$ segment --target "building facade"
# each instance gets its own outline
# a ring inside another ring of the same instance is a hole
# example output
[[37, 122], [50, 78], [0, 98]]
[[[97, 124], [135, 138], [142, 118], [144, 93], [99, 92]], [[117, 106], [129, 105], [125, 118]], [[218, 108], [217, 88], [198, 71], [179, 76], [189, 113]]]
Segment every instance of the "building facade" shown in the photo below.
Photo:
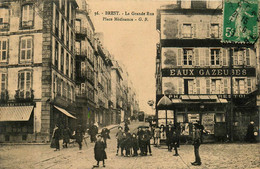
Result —
[[72, 0], [70, 1], [61, 0], [53, 1], [32, 1], [19, 0], [15, 1], [0, 1], [0, 8], [1, 17], [0, 28], [0, 55], [1, 59], [0, 63], [1, 83], [1, 105], [0, 110], [1, 114], [0, 123], [1, 129], [0, 142], [20, 142], [24, 141], [35, 142], [49, 141], [53, 129], [55, 124], [59, 125], [62, 128], [75, 126], [75, 116], [74, 112], [75, 94], [75, 69], [74, 42], [75, 34], [74, 30], [75, 20], [75, 10], [77, 6], [76, 2]]
[[[257, 75], [256, 70], [257, 66], [257, 46], [252, 44], [227, 44], [221, 42], [222, 36], [222, 28], [223, 16], [222, 14], [223, 6], [221, 1], [176, 1], [175, 3], [162, 7], [158, 10], [157, 21], [157, 28], [160, 33], [160, 41], [157, 45], [156, 70], [156, 89], [157, 103], [165, 94], [172, 102], [166, 115], [164, 109], [157, 106], [157, 110], [158, 124], [181, 123], [183, 130], [182, 135], [191, 136], [191, 123], [195, 121], [200, 121], [209, 133], [208, 140], [221, 139], [232, 136], [236, 140], [242, 140], [245, 135], [247, 126], [252, 119], [259, 125], [258, 117], [259, 113], [256, 111], [255, 96], [257, 89]], [[164, 120], [167, 115], [168, 121]]]

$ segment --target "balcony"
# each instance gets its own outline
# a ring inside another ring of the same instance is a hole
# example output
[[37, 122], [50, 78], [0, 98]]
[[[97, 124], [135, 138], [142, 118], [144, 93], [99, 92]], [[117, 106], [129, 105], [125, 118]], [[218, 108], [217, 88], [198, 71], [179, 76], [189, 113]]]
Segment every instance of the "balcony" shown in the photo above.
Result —
[[33, 101], [34, 97], [34, 90], [30, 89], [31, 90], [22, 90], [18, 89], [17, 91], [16, 89], [15, 96], [16, 101]]
[[76, 39], [84, 39], [87, 35], [87, 28], [78, 26], [77, 25], [75, 31], [76, 29]]
[[2, 91], [1, 94], [0, 102], [2, 103], [6, 103], [9, 99], [8, 91], [6, 89]]
[[75, 51], [76, 56], [78, 56], [78, 59], [82, 60], [86, 60], [85, 59], [87, 56], [87, 50], [86, 49], [76, 48]]

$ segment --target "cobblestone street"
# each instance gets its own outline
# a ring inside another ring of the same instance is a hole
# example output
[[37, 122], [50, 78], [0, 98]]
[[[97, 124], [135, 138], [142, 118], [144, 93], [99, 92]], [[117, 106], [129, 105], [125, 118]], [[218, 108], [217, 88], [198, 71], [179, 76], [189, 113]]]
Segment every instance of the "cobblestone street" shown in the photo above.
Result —
[[[167, 152], [166, 147], [156, 148], [152, 146], [153, 156], [137, 157], [126, 157], [116, 156], [116, 141], [115, 137], [116, 129], [113, 129], [110, 134], [112, 140], [108, 140], [108, 147], [106, 151], [108, 156], [106, 163], [106, 168], [111, 169], [129, 169], [133, 168], [148, 169], [188, 168], [210, 168], [214, 169], [225, 168], [246, 168], [255, 169], [260, 167], [260, 155], [259, 148], [260, 144], [203, 144], [200, 149], [200, 153], [202, 160], [202, 166], [193, 166], [189, 163], [194, 161], [193, 149], [193, 145], [181, 145], [179, 151], [180, 156], [178, 157], [173, 156], [173, 152]], [[2, 145], [0, 148], [0, 156], [1, 168], [24, 168], [22, 169], [31, 168], [70, 168], [87, 169], [91, 168], [97, 162], [94, 160], [93, 149], [94, 143], [89, 143], [88, 139], [88, 146], [84, 145], [82, 150], [78, 150], [77, 145], [69, 147], [68, 149], [61, 149], [61, 151], [55, 152], [47, 145]], [[135, 123], [130, 125], [132, 132], [141, 123]]]

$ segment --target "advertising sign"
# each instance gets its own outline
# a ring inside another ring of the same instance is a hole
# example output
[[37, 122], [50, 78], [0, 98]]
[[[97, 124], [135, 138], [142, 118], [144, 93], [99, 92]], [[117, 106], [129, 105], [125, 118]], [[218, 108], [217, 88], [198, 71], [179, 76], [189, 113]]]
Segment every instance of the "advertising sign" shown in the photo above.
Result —
[[257, 22], [258, 16], [258, 0], [224, 0], [224, 13], [223, 22], [224, 20], [223, 27], [223, 42], [227, 42], [246, 43], [254, 43], [257, 41], [258, 37], [258, 25], [257, 27], [258, 20]]
[[202, 125], [203, 125], [205, 130], [209, 132], [209, 134], [214, 134], [214, 123], [215, 125], [214, 118], [214, 113], [206, 113], [208, 114], [203, 114], [202, 117]]

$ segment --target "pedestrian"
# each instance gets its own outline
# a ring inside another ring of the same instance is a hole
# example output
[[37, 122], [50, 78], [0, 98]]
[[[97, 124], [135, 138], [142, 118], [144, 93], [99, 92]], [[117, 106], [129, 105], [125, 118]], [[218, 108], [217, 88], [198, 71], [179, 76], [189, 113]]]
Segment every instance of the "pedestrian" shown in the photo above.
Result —
[[58, 126], [59, 125], [55, 125], [55, 128], [54, 129], [52, 138], [54, 139], [55, 147], [57, 149], [53, 150], [56, 151], [60, 150], [60, 146], [59, 142], [61, 133], [60, 134], [60, 130]]
[[201, 159], [199, 153], [199, 148], [201, 144], [201, 132], [199, 124], [197, 122], [193, 124], [193, 140], [194, 150], [195, 158], [195, 162], [190, 163], [193, 165], [197, 165], [195, 166], [201, 165]]
[[96, 136], [98, 132], [98, 127], [96, 125], [92, 125], [89, 130], [90, 137], [91, 143], [95, 142], [96, 140]]
[[107, 144], [106, 140], [109, 139], [110, 139], [110, 134], [109, 136], [110, 131], [106, 128], [103, 128], [101, 132], [101, 136], [103, 137], [105, 145], [106, 145], [106, 149], [107, 148]]
[[125, 122], [125, 128], [124, 129], [125, 133], [127, 133], [129, 129], [127, 122]]
[[126, 155], [126, 151], [124, 155], [124, 150], [126, 150], [126, 134], [127, 133], [123, 132], [123, 135], [120, 146], [121, 150], [121, 156], [125, 156]]
[[68, 144], [71, 137], [71, 133], [69, 128], [67, 126], [63, 131], [63, 148], [68, 148], [68, 145], [66, 144]]
[[[144, 137], [145, 137], [146, 150], [145, 148], [146, 152], [147, 155], [147, 151], [148, 153], [149, 151], [149, 155], [152, 156], [151, 146], [150, 141], [152, 137], [151, 130], [150, 132], [149, 128], [146, 128]], [[147, 150], [148, 148], [148, 151]]]
[[256, 141], [256, 139], [254, 133], [255, 130], [254, 123], [252, 120], [248, 126], [246, 136], [246, 140], [247, 142], [251, 142], [251, 143]]
[[82, 129], [81, 125], [78, 125], [78, 126], [75, 133], [76, 141], [79, 145], [79, 150], [83, 149], [82, 148], [82, 144], [84, 133], [83, 129]]
[[166, 127], [166, 143], [168, 148], [168, 152], [169, 150], [171, 153], [172, 149], [172, 145], [173, 137], [173, 133], [172, 126], [170, 125]]
[[138, 128], [138, 132], [137, 133], [139, 145], [140, 150], [140, 154], [141, 156], [145, 155], [145, 142], [143, 140], [144, 131], [143, 128], [139, 127], [141, 128]]
[[155, 146], [155, 136], [154, 138], [155, 132], [155, 126], [152, 125], [151, 131], [151, 135], [153, 139], [153, 143]]
[[119, 148], [121, 148], [121, 157], [123, 154], [123, 148], [122, 150], [121, 145], [123, 138], [123, 133], [122, 128], [120, 125], [118, 128], [118, 132], [116, 133], [117, 145], [117, 151], [116, 155], [118, 155]]
[[127, 130], [129, 131], [125, 133], [125, 141], [124, 139], [125, 145], [124, 143], [125, 151], [125, 157], [130, 157], [131, 153], [130, 155], [130, 151], [132, 147], [132, 136], [130, 132], [130, 130]]
[[133, 156], [138, 156], [138, 151], [139, 147], [137, 135], [134, 133], [132, 135], [132, 143], [133, 153], [134, 151]]
[[97, 140], [94, 147], [94, 155], [96, 162], [97, 160], [97, 165], [92, 166], [95, 167], [99, 167], [99, 162], [102, 161], [103, 161], [103, 167], [105, 167], [105, 159], [107, 159], [107, 156], [105, 150], [105, 144], [103, 140], [101, 139], [103, 139], [100, 134], [99, 136], [98, 134], [97, 139]]
[[178, 151], [179, 140], [178, 131], [177, 127], [176, 127], [173, 129], [172, 142], [175, 152], [174, 156], [179, 156]]
[[155, 147], [159, 147], [160, 145], [160, 134], [161, 136], [160, 132], [160, 128], [158, 127], [156, 127], [154, 131], [155, 145]]

